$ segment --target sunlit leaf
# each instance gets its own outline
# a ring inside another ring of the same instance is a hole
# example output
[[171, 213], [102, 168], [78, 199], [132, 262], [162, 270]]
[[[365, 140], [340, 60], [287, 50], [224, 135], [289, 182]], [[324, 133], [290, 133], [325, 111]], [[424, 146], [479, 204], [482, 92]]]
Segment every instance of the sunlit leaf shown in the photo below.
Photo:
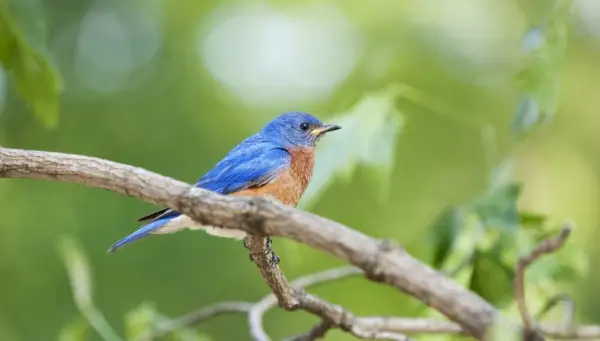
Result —
[[524, 227], [541, 227], [548, 218], [546, 215], [539, 213], [527, 211], [520, 211], [520, 215], [521, 223]]
[[332, 182], [335, 178], [349, 179], [359, 166], [364, 166], [373, 172], [374, 183], [378, 189], [380, 198], [384, 198], [389, 190], [389, 183], [394, 161], [394, 154], [396, 139], [402, 129], [402, 118], [396, 109], [395, 102], [398, 96], [398, 91], [396, 87], [391, 86], [382, 90], [367, 94], [356, 103], [352, 108], [328, 121], [343, 126], [342, 130], [325, 137], [319, 144], [316, 154], [315, 171], [309, 187], [302, 198], [301, 207], [307, 207], [314, 203]]
[[0, 33], [0, 64], [10, 75], [19, 92], [39, 119], [48, 127], [54, 127], [58, 122], [58, 115], [59, 95], [63, 89], [62, 79], [52, 63], [46, 49], [46, 32], [43, 9], [43, 2], [39, 0], [1, 0], [0, 5]]
[[580, 241], [573, 238], [566, 243], [560, 250], [550, 255], [556, 262], [556, 266], [553, 272], [549, 274], [554, 280], [567, 281], [585, 278], [589, 271], [589, 258], [584, 245]]
[[74, 322], [69, 324], [62, 329], [58, 337], [58, 341], [84, 341], [88, 340], [88, 331], [89, 325], [85, 319], [79, 318]]
[[128, 312], [125, 317], [125, 334], [127, 339], [131, 340], [135, 339], [144, 333], [153, 329], [156, 323], [158, 314], [157, 313], [154, 304], [150, 303], [144, 303], [136, 308]]

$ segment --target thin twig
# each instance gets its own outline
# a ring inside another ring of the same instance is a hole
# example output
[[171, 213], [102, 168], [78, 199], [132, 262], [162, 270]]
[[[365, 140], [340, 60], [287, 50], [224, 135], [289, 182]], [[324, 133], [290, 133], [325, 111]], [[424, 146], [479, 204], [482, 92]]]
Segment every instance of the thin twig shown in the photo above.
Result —
[[317, 340], [324, 337], [326, 334], [332, 327], [331, 323], [324, 320], [322, 320], [316, 324], [307, 332], [290, 338], [284, 339], [284, 341], [312, 341]]
[[222, 302], [207, 306], [167, 322], [158, 326], [153, 330], [137, 338], [136, 341], [151, 341], [167, 335], [177, 330], [192, 326], [202, 322], [207, 319], [228, 313], [247, 313], [252, 308], [253, 304], [248, 302], [236, 301], [229, 302]]
[[518, 307], [524, 326], [524, 330], [526, 334], [531, 335], [536, 330], [535, 321], [529, 311], [526, 301], [524, 280], [526, 268], [542, 256], [554, 252], [563, 246], [570, 234], [571, 230], [570, 226], [565, 226], [557, 237], [545, 240], [538, 245], [528, 256], [520, 258], [516, 267], [514, 281], [514, 292]]
[[561, 293], [551, 298], [540, 311], [536, 315], [536, 320], [540, 320], [549, 312], [553, 309], [559, 304], [562, 303], [566, 304], [566, 310], [565, 315], [563, 321], [563, 328], [568, 329], [572, 327], [574, 322], [575, 306], [575, 302], [569, 294], [565, 293]]

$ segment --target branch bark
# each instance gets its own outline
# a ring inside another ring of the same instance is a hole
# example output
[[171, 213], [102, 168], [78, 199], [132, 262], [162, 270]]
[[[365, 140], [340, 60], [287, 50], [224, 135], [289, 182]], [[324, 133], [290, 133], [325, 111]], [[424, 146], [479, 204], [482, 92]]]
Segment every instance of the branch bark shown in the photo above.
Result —
[[[294, 209], [265, 198], [246, 198], [220, 195], [140, 168], [91, 157], [59, 153], [0, 148], [0, 178], [30, 178], [75, 183], [108, 190], [174, 209], [203, 224], [243, 230], [255, 236], [277, 236], [286, 237], [333, 255], [354, 265], [363, 270], [366, 277], [374, 281], [385, 283], [416, 298], [435, 309], [459, 325], [462, 331], [479, 339], [484, 338], [487, 329], [500, 317], [498, 311], [481, 297], [469, 291], [437, 271], [413, 258], [400, 247], [389, 241], [378, 240], [340, 224], [312, 214]], [[277, 286], [267, 279], [283, 307], [287, 298], [293, 302], [294, 292], [285, 292], [286, 285]], [[307, 294], [302, 309], [318, 314], [319, 305], [313, 305], [313, 296]], [[260, 263], [261, 271], [265, 271]]]

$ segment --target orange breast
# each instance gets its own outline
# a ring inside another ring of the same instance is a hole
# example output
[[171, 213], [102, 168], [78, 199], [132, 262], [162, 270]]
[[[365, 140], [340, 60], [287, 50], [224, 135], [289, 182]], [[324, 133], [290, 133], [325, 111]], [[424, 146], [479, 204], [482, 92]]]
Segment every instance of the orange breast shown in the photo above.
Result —
[[286, 205], [296, 207], [306, 189], [312, 176], [314, 164], [314, 149], [303, 149], [289, 150], [291, 157], [291, 167], [280, 175], [277, 179], [270, 183], [260, 187], [247, 189], [231, 194], [238, 196], [271, 196]]

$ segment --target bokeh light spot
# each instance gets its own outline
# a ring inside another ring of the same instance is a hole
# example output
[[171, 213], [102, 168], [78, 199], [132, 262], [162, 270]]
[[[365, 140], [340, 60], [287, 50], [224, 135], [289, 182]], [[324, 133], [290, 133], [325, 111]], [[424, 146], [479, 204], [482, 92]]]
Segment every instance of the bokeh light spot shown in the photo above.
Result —
[[237, 5], [217, 9], [210, 18], [207, 32], [199, 37], [199, 52], [208, 72], [231, 93], [246, 103], [258, 105], [306, 101], [322, 99], [331, 94], [335, 87], [351, 73], [359, 61], [362, 51], [362, 37], [359, 30], [348, 22], [344, 16], [334, 8], [320, 5], [307, 7], [285, 13], [263, 5]]

